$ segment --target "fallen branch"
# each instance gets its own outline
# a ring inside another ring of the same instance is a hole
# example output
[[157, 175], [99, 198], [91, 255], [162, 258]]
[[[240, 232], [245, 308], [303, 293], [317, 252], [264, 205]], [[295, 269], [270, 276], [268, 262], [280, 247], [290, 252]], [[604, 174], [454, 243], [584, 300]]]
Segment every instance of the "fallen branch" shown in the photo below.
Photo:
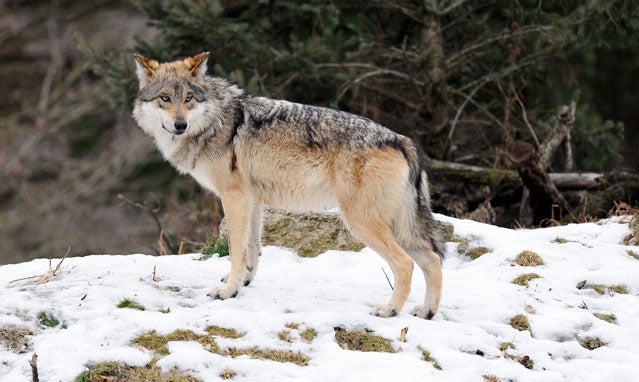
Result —
[[35, 382], [39, 382], [38, 368], [37, 365], [37, 354], [34, 352], [29, 362], [32, 372], [32, 381]]
[[[518, 172], [514, 170], [497, 169], [463, 164], [459, 163], [430, 159], [425, 162], [426, 167], [434, 172], [439, 176], [448, 181], [455, 181], [472, 184], [489, 186], [495, 191], [499, 192], [505, 190], [518, 188], [523, 186], [523, 183], [519, 177]], [[583, 172], [585, 173], [573, 172], [568, 173], [549, 173], [550, 180], [560, 189], [587, 189], [600, 188], [606, 185], [608, 176], [603, 173]], [[619, 181], [633, 178], [629, 173], [622, 176], [616, 175]], [[432, 182], [435, 186], [438, 182]]]

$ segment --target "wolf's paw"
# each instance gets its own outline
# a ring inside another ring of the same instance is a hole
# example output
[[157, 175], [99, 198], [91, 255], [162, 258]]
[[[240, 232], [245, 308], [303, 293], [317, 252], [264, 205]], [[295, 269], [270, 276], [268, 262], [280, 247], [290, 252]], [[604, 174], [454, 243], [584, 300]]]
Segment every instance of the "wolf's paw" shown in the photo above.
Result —
[[411, 310], [411, 315], [430, 320], [434, 315], [435, 314], [433, 311], [426, 307], [422, 305], [418, 305]]
[[[254, 271], [253, 273], [249, 273], [247, 272], [244, 276], [242, 283], [243, 286], [248, 286], [252, 282], [254, 275]], [[228, 279], [229, 274], [227, 274], [220, 280], [222, 283], [226, 283]]]
[[226, 286], [220, 286], [212, 289], [208, 294], [208, 296], [212, 298], [217, 299], [223, 300], [236, 297], [238, 293], [238, 289], [229, 288]]
[[371, 310], [371, 314], [380, 317], [393, 317], [397, 315], [397, 310], [388, 305], [377, 305]]

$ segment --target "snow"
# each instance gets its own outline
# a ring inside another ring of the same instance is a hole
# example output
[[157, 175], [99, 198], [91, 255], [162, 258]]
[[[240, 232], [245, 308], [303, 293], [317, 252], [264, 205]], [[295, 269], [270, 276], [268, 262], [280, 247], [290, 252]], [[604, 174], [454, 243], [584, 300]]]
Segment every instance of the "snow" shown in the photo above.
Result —
[[[639, 262], [625, 252], [639, 249], [620, 244], [630, 230], [621, 218], [535, 230], [513, 230], [437, 215], [438, 219], [454, 225], [456, 235], [471, 239], [471, 246], [487, 246], [491, 251], [476, 260], [457, 254], [455, 243], [448, 243], [448, 254], [444, 264], [444, 288], [440, 311], [431, 322], [409, 315], [410, 308], [422, 302], [425, 288], [421, 272], [414, 272], [411, 296], [402, 312], [395, 318], [379, 318], [368, 314], [373, 305], [386, 302], [391, 292], [382, 268], [392, 277], [386, 263], [368, 247], [360, 252], [329, 251], [316, 258], [301, 258], [286, 248], [264, 247], [256, 278], [251, 285], [242, 289], [236, 299], [221, 301], [207, 297], [207, 292], [229, 271], [229, 259], [216, 257], [199, 262], [199, 254], [157, 257], [144, 255], [97, 255], [65, 259], [61, 270], [40, 286], [33, 279], [10, 282], [23, 277], [44, 274], [50, 269], [49, 259], [0, 266], [0, 328], [21, 327], [34, 332], [30, 339], [37, 354], [41, 381], [71, 381], [90, 364], [112, 360], [143, 367], [155, 356], [151, 351], [130, 343], [135, 336], [153, 330], [165, 335], [177, 329], [189, 329], [202, 335], [209, 324], [232, 328], [247, 334], [239, 339], [215, 338], [220, 347], [259, 347], [303, 352], [312, 359], [307, 366], [241, 357], [233, 358], [210, 353], [194, 342], [170, 342], [169, 355], [159, 358], [158, 365], [167, 371], [175, 366], [206, 381], [217, 380], [220, 373], [228, 368], [238, 373], [232, 380], [251, 381], [371, 381], [384, 380], [483, 381], [482, 375], [494, 375], [502, 380], [533, 381], [639, 381]], [[397, 353], [366, 353], [342, 349], [335, 340], [334, 328], [340, 326], [350, 330], [370, 330], [390, 340]], [[0, 342], [0, 381], [31, 381], [31, 369], [28, 363], [33, 351], [17, 354]], [[580, 280], [607, 285], [625, 284], [629, 294], [597, 294], [593, 289], [576, 289]], [[546, 264], [536, 267], [523, 267], [512, 263], [516, 255], [526, 249], [540, 254]], [[516, 331], [508, 323], [515, 314], [524, 314], [530, 322], [531, 331]], [[40, 327], [37, 315], [45, 310], [63, 322], [55, 328]], [[584, 349], [577, 340], [598, 336], [606, 345], [594, 350]], [[292, 343], [280, 340], [277, 334], [290, 322], [301, 324], [299, 330], [291, 330]], [[511, 283], [518, 275], [534, 272], [543, 277], [529, 281], [529, 288]], [[115, 307], [124, 298], [133, 299], [147, 308], [143, 311]], [[314, 328], [319, 335], [310, 344], [298, 337], [304, 328]], [[421, 348], [428, 350], [442, 370], [421, 359]], [[526, 355], [535, 362], [532, 370], [526, 368], [514, 358]], [[615, 314], [617, 323], [609, 323], [595, 317], [593, 313]], [[502, 342], [512, 342], [516, 348], [507, 350], [508, 356], [498, 349]], [[407, 342], [399, 342], [401, 328], [408, 327]], [[567, 239], [566, 243], [553, 242], [557, 238]], [[155, 267], [156, 280], [150, 277]]]

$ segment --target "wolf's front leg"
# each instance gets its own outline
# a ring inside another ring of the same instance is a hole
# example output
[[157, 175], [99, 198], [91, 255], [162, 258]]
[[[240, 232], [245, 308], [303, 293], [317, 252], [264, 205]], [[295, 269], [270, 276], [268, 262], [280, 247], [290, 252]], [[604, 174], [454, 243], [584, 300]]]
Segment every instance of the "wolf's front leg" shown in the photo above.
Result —
[[218, 299], [225, 299], [232, 298], [236, 296], [240, 287], [244, 284], [245, 274], [247, 267], [247, 262], [246, 255], [249, 247], [248, 242], [250, 231], [250, 224], [251, 212], [255, 204], [247, 193], [241, 190], [233, 190], [224, 194], [222, 198], [222, 202], [229, 231], [229, 243], [230, 251], [231, 269], [225, 284], [214, 288], [210, 291], [209, 296]]
[[246, 261], [246, 266], [243, 283], [246, 287], [252, 282], [258, 266], [259, 258], [261, 254], [261, 238], [262, 216], [262, 207], [259, 203], [254, 203], [250, 217], [250, 224], [248, 236], [248, 241], [245, 255]]

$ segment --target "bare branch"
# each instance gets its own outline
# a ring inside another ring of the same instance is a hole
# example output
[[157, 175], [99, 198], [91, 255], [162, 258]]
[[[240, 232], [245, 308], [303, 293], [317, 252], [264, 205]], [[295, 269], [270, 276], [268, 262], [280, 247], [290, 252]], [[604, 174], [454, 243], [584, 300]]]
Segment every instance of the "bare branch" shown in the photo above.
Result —
[[529, 130], [529, 131], [533, 138], [538, 149], [540, 148], [540, 143], [538, 138], [533, 128], [528, 120], [526, 110], [524, 105], [516, 90], [513, 87], [512, 91], [522, 111], [522, 116], [525, 123]]

